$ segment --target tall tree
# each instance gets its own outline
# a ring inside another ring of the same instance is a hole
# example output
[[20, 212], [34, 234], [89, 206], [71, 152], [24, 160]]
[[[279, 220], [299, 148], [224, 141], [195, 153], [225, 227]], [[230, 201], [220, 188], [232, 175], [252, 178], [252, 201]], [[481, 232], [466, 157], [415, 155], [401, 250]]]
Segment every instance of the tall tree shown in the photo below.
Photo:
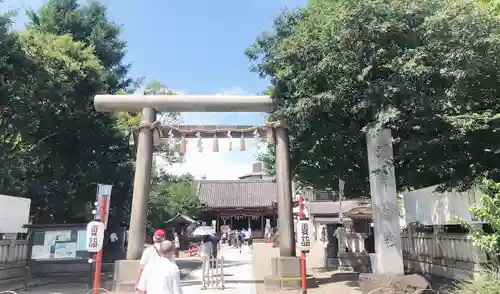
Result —
[[195, 218], [199, 217], [203, 211], [203, 208], [196, 193], [196, 189], [194, 179], [192, 175], [187, 174], [180, 176], [175, 176], [167, 174], [163, 174], [154, 180], [152, 187], [152, 191], [149, 204], [148, 217], [148, 228], [151, 230], [158, 228], [164, 227], [164, 222], [173, 217], [179, 213]]
[[7, 194], [15, 194], [22, 190], [24, 184], [21, 176], [23, 171], [22, 159], [18, 156], [23, 148], [20, 134], [17, 125], [28, 115], [16, 112], [17, 99], [22, 93], [18, 92], [12, 86], [15, 81], [15, 60], [23, 55], [18, 49], [18, 43], [15, 35], [10, 32], [10, 20], [8, 15], [0, 14], [0, 74], [3, 78], [0, 82], [0, 179], [0, 192]]
[[80, 5], [78, 0], [49, 0], [37, 11], [28, 11], [28, 16], [30, 19], [29, 28], [36, 29], [58, 35], [63, 35], [67, 34], [73, 37], [74, 41], [79, 41], [92, 46], [95, 54], [101, 62], [104, 68], [106, 69], [104, 78], [107, 86], [104, 91], [110, 93], [116, 93], [120, 91], [128, 92], [135, 89], [136, 84], [133, 79], [128, 76], [130, 65], [124, 63], [123, 59], [126, 53], [126, 42], [120, 38], [120, 27], [108, 19], [105, 6], [97, 1], [90, 1], [85, 5]]
[[103, 82], [104, 69], [93, 53], [93, 48], [83, 43], [73, 41], [70, 36], [59, 36], [37, 30], [29, 30], [19, 35], [20, 47], [26, 58], [16, 60], [16, 81], [13, 87], [23, 95], [21, 99], [17, 99], [13, 111], [24, 115], [23, 121], [16, 125], [25, 148], [20, 155], [24, 160], [26, 185], [22, 195], [32, 198], [32, 203], [38, 214], [38, 221], [48, 222], [55, 221], [61, 222], [85, 219], [82, 209], [94, 201], [96, 183], [114, 183], [118, 190], [131, 184], [116, 180], [130, 176], [130, 149], [127, 142], [114, 126], [114, 121], [112, 117], [93, 111], [93, 96], [107, 86]]
[[[15, 112], [31, 115], [30, 123], [22, 126], [21, 139], [27, 144], [22, 157], [31, 165], [25, 169], [25, 190], [18, 195], [31, 197], [40, 217], [38, 221], [56, 221], [60, 222], [85, 219], [84, 210], [93, 201], [97, 182], [114, 184], [112, 205], [119, 214], [124, 211], [130, 197], [133, 168], [131, 157], [133, 151], [126, 137], [119, 130], [116, 118], [108, 114], [100, 114], [94, 110], [92, 101], [95, 94], [101, 92], [129, 91], [135, 85], [127, 75], [128, 67], [122, 60], [125, 53], [125, 44], [119, 37], [119, 27], [107, 20], [105, 7], [94, 1], [85, 6], [79, 6], [77, 1], [49, 0], [38, 12], [32, 11], [28, 13], [31, 20], [27, 32], [20, 35], [23, 53], [28, 57], [22, 62], [15, 63], [23, 73], [16, 73], [19, 78], [17, 85], [26, 84]], [[90, 71], [91, 65], [99, 68], [98, 75]]]
[[275, 22], [273, 32], [264, 34], [247, 51], [247, 55], [256, 62], [254, 71], [271, 79], [273, 97], [279, 106], [272, 117], [288, 120], [294, 128], [292, 133], [291, 156], [293, 169], [299, 181], [320, 188], [336, 188], [338, 178], [346, 179], [346, 193], [368, 195], [368, 173], [364, 132], [368, 127], [381, 126], [392, 128], [395, 151], [395, 165], [399, 188], [427, 186], [444, 182], [454, 186], [468, 186], [485, 173], [498, 177], [500, 142], [497, 135], [500, 86], [496, 81], [500, 78], [499, 23], [482, 10], [472, 1], [420, 0], [374, 1], [349, 0], [339, 1], [311, 0], [305, 8], [281, 14]]

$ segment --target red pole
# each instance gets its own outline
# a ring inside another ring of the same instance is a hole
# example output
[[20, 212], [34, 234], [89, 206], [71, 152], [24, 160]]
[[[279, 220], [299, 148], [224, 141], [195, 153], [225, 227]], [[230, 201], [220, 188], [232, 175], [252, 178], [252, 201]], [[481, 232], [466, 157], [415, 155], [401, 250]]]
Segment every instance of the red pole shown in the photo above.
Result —
[[[102, 264], [102, 249], [96, 253], [95, 260], [95, 268], [93, 286], [93, 294], [98, 294], [100, 289], [101, 272]], [[100, 195], [99, 202], [99, 218], [101, 222], [105, 222], [106, 208], [106, 198], [101, 196]]]
[[[306, 263], [306, 256], [304, 251], [301, 251], [300, 260], [301, 280], [301, 282], [302, 294], [306, 294], [307, 292]], [[300, 220], [306, 219], [305, 218], [303, 206], [303, 196], [299, 196], [299, 216]]]

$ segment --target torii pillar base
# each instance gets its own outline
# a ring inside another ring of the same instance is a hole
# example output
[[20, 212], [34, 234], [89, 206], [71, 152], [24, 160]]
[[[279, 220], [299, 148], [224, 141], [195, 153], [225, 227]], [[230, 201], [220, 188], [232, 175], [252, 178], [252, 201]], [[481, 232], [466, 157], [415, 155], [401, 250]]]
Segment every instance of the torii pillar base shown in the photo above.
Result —
[[137, 281], [138, 274], [140, 265], [139, 264], [139, 260], [119, 260], [115, 262], [114, 277], [114, 284], [111, 290], [121, 293], [135, 293], [135, 285]]
[[[271, 259], [271, 264], [272, 274], [268, 276], [264, 277], [264, 285], [267, 291], [278, 290], [286, 288], [301, 289], [300, 258], [296, 257], [275, 257]], [[317, 287], [316, 279], [312, 276], [307, 276], [307, 288], [313, 288]]]

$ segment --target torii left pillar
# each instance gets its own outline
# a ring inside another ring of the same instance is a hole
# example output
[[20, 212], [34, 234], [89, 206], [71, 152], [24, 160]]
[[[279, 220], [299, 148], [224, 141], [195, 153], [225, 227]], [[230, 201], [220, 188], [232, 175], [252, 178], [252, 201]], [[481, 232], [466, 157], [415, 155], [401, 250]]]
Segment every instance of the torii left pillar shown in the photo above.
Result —
[[[153, 141], [153, 123], [156, 119], [156, 111], [179, 112], [270, 112], [273, 103], [269, 96], [254, 96], [160, 95], [97, 95], [94, 99], [94, 105], [97, 111], [106, 112], [114, 111], [133, 112], [142, 111], [141, 118], [141, 124], [138, 136], [136, 165], [127, 253], [127, 259], [115, 262], [115, 280], [116, 292], [131, 293], [135, 292], [135, 284], [137, 279], [139, 266], [138, 261], [143, 251], [145, 238], [147, 210], [149, 198], [152, 163]], [[288, 130], [283, 126], [277, 125], [276, 130], [277, 172], [276, 178], [278, 194], [278, 215], [280, 239], [280, 257], [272, 260], [271, 265], [273, 274], [267, 282], [276, 282], [281, 289], [283, 284], [300, 283], [299, 260], [295, 255], [294, 229], [292, 208], [291, 179], [288, 155]]]
[[148, 126], [156, 120], [156, 110], [152, 108], [144, 108], [141, 113], [141, 120], [140, 125], [143, 126], [139, 131], [137, 143], [137, 147], [135, 171], [132, 201], [132, 211], [130, 219], [129, 234], [127, 252], [126, 256], [128, 260], [139, 260], [144, 249], [147, 216], [151, 177], [153, 149], [153, 130]]

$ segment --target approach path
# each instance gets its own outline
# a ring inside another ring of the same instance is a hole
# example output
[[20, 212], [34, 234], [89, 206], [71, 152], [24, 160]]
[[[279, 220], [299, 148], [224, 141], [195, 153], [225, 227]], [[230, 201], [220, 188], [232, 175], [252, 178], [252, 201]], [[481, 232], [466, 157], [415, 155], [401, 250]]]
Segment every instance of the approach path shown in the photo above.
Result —
[[201, 278], [202, 276], [201, 269], [194, 270], [186, 279], [182, 281], [183, 291], [184, 294], [197, 294], [201, 293], [212, 294], [216, 293], [225, 294], [256, 294], [255, 280], [253, 276], [252, 257], [252, 250], [246, 246], [242, 248], [241, 253], [239, 249], [230, 248], [226, 245], [222, 245], [220, 254], [224, 259], [224, 270], [225, 288], [224, 290], [212, 289], [201, 290]]

